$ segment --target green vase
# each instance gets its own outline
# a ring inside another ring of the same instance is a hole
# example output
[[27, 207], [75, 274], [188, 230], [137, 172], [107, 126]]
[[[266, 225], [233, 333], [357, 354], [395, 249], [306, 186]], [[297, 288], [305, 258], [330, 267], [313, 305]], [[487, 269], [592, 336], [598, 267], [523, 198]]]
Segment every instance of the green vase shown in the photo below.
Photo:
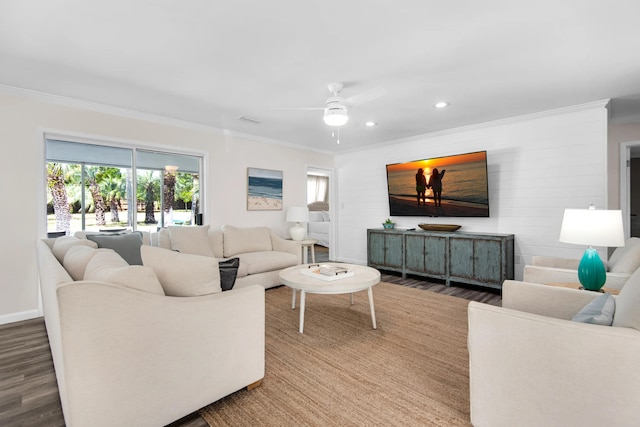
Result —
[[600, 290], [606, 281], [606, 269], [596, 250], [592, 248], [588, 248], [585, 252], [578, 266], [578, 277], [581, 284], [586, 290], [596, 291]]

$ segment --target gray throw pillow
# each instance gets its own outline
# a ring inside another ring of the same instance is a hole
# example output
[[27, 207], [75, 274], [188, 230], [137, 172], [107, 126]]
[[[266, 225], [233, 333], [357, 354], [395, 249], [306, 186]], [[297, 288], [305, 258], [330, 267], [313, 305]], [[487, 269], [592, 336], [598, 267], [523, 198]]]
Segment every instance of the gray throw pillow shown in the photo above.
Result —
[[238, 257], [222, 261], [219, 261], [219, 265], [221, 285], [222, 291], [226, 291], [232, 289], [235, 283], [239, 266], [240, 261]]
[[87, 234], [86, 238], [96, 243], [99, 248], [106, 248], [114, 250], [117, 253], [130, 265], [143, 265], [140, 252], [140, 248], [142, 245], [142, 232], [130, 232], [132, 233], [120, 234]]
[[579, 311], [572, 319], [572, 321], [608, 326], [612, 326], [615, 309], [615, 301], [613, 297], [610, 293], [605, 293], [596, 298]]

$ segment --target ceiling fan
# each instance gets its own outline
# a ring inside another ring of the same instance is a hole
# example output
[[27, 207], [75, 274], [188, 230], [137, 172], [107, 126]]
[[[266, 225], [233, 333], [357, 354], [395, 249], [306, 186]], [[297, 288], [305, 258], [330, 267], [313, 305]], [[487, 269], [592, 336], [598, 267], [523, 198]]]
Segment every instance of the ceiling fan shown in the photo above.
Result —
[[371, 101], [387, 94], [386, 90], [380, 86], [372, 88], [363, 92], [345, 99], [339, 96], [344, 84], [335, 82], [328, 85], [328, 89], [332, 96], [327, 99], [324, 107], [303, 107], [277, 108], [278, 109], [313, 110], [324, 110], [323, 120], [328, 125], [334, 127], [338, 127], [346, 124], [349, 118], [347, 106], [357, 106]]

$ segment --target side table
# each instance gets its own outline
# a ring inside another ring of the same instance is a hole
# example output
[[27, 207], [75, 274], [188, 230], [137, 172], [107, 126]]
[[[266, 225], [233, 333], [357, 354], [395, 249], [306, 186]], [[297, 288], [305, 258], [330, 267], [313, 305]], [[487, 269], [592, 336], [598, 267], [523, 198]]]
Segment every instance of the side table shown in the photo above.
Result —
[[[581, 283], [546, 283], [545, 285], [558, 287], [562, 287], [576, 289], [585, 289], [579, 284]], [[618, 295], [620, 291], [620, 290], [603, 287], [603, 288], [600, 289], [600, 292], [605, 292], [610, 293], [614, 295]]]
[[308, 250], [310, 250], [311, 254], [311, 263], [315, 263], [315, 250], [314, 248], [315, 244], [319, 241], [316, 239], [305, 239], [300, 242], [302, 247], [302, 252], [303, 264], [307, 264], [308, 262]]

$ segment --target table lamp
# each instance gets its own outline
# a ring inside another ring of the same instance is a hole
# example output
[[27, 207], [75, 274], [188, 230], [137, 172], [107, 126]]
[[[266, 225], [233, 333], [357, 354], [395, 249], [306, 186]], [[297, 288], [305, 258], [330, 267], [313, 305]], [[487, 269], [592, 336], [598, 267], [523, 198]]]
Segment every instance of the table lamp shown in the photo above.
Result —
[[309, 222], [309, 211], [307, 207], [289, 207], [287, 211], [286, 221], [296, 223], [289, 229], [292, 240], [299, 241], [303, 240], [306, 235], [306, 229], [301, 223], [305, 222]]
[[565, 209], [559, 240], [561, 242], [588, 246], [578, 266], [578, 277], [581, 284], [587, 290], [597, 291], [603, 286], [606, 280], [606, 269], [596, 250], [592, 246], [617, 247], [624, 246], [624, 234], [621, 210], [596, 210], [592, 204], [588, 209]]

